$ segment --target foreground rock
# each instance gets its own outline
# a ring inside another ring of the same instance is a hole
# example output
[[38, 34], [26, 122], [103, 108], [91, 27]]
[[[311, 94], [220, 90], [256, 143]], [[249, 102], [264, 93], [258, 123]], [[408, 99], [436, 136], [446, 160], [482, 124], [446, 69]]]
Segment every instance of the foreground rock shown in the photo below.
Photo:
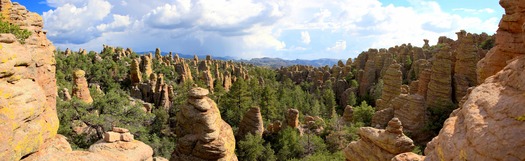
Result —
[[236, 161], [237, 157], [234, 152], [235, 148], [235, 140], [232, 129], [225, 121], [221, 119], [220, 112], [215, 102], [206, 96], [210, 93], [207, 89], [206, 89], [195, 87], [189, 91], [189, 97], [187, 103], [181, 107], [180, 111], [176, 114], [177, 122], [175, 131], [178, 137], [177, 146], [172, 154], [171, 161], [198, 161], [209, 160], [232, 161]]
[[409, 138], [403, 134], [402, 126], [400, 121], [396, 118], [393, 118], [388, 124], [386, 130], [381, 129], [377, 129], [369, 127], [363, 127], [358, 130], [361, 140], [351, 142], [344, 150], [344, 154], [347, 161], [362, 161], [366, 160], [371, 161], [383, 161], [390, 160], [398, 154], [412, 151], [414, 147], [413, 141]]
[[[525, 6], [524, 0], [501, 0], [500, 3], [506, 12], [501, 21], [496, 36], [496, 45], [483, 60], [478, 63], [478, 81], [484, 83], [468, 91], [466, 96], [461, 100], [459, 109], [455, 110], [445, 122], [438, 136], [429, 142], [425, 150], [426, 160], [434, 161], [441, 160], [525, 160], [525, 138], [523, 134], [525, 130], [525, 101], [523, 93], [525, 93], [525, 56], [519, 56], [525, 53], [524, 33], [525, 29], [523, 25], [525, 19], [522, 10]], [[497, 74], [489, 76], [497, 72]]]
[[42, 18], [38, 14], [27, 11], [24, 6], [17, 3], [12, 3], [8, 0], [0, 0], [0, 10], [4, 18], [3, 20], [13, 24], [19, 25], [23, 29], [27, 29], [31, 34], [24, 44], [17, 40], [14, 35], [4, 33], [0, 34], [0, 132], [0, 160], [18, 160], [25, 155], [36, 152], [45, 141], [52, 138], [56, 135], [59, 125], [56, 109], [56, 99], [57, 91], [55, 73], [54, 46], [46, 37], [46, 33], [42, 30], [43, 26]]
[[496, 36], [496, 46], [491, 49], [487, 54], [485, 58], [478, 62], [477, 67], [478, 67], [477, 72], [478, 82], [483, 82], [487, 78], [495, 74], [499, 71], [503, 69], [511, 60], [517, 57], [525, 54], [525, 49], [523, 46], [523, 41], [525, 34], [522, 28], [523, 24], [525, 21], [525, 13], [523, 10], [525, 2], [521, 0], [500, 0], [500, 4], [505, 10], [505, 14], [500, 21]]
[[427, 160], [525, 160], [525, 137], [522, 136], [525, 132], [525, 110], [524, 106], [525, 102], [523, 95], [525, 92], [525, 57], [522, 57], [511, 63], [499, 73], [494, 76], [490, 77], [481, 85], [473, 89], [461, 108], [454, 111], [446, 121], [438, 136], [433, 139], [428, 145], [424, 152], [427, 154]]
[[123, 141], [117, 141], [112, 143], [101, 140], [97, 142], [89, 147], [88, 151], [73, 151], [70, 145], [67, 141], [65, 137], [61, 135], [57, 135], [56, 137], [46, 142], [40, 150], [36, 153], [32, 154], [22, 160], [25, 161], [53, 161], [62, 159], [66, 160], [89, 161], [93, 160], [102, 161], [139, 161], [152, 160], [153, 151], [152, 148], [142, 142], [134, 140], [129, 142]]

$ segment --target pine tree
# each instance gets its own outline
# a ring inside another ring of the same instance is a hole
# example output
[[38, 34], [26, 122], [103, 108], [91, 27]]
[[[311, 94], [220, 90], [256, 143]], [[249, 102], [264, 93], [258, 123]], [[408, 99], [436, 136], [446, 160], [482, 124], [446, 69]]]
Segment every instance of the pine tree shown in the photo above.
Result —
[[248, 90], [248, 86], [244, 80], [241, 78], [236, 81], [232, 86], [222, 102], [224, 103], [220, 106], [220, 110], [226, 117], [223, 119], [231, 125], [234, 126], [238, 125], [244, 113], [251, 107], [252, 103], [252, 99], [250, 91]]
[[323, 100], [326, 107], [325, 108], [325, 117], [330, 118], [335, 115], [335, 108], [336, 106], [335, 95], [333, 91], [330, 89], [328, 88], [323, 90], [322, 95]]
[[266, 117], [267, 119], [272, 120], [277, 119], [276, 107], [277, 101], [276, 93], [274, 89], [268, 86], [267, 86], [263, 88], [259, 105], [261, 107], [262, 115]]

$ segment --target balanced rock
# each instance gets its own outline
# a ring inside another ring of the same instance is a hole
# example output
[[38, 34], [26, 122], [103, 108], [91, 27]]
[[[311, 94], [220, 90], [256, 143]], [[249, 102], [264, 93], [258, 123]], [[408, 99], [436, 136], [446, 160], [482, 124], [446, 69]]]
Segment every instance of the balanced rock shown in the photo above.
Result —
[[358, 133], [361, 138], [360, 140], [351, 142], [344, 150], [344, 155], [347, 161], [361, 161], [365, 160], [372, 161], [384, 161], [391, 160], [395, 155], [403, 153], [412, 151], [415, 146], [414, 145], [412, 140], [403, 134], [401, 123], [397, 118], [393, 118], [388, 124], [387, 129], [385, 130], [368, 127], [361, 127], [358, 131]]
[[221, 117], [219, 109], [214, 101], [207, 97], [208, 91], [202, 88], [195, 87], [190, 90], [189, 95], [188, 102], [180, 107], [180, 111], [176, 115], [177, 120], [175, 132], [178, 136], [177, 145], [170, 160], [177, 161], [200, 161], [209, 160], [232, 161], [236, 161], [237, 158], [234, 152], [235, 148], [235, 140], [232, 129]]
[[85, 72], [82, 70], [78, 70], [74, 72], [74, 84], [72, 94], [73, 92], [73, 96], [78, 98], [86, 103], [92, 103], [93, 101], [93, 100], [90, 94], [87, 81], [85, 77]]

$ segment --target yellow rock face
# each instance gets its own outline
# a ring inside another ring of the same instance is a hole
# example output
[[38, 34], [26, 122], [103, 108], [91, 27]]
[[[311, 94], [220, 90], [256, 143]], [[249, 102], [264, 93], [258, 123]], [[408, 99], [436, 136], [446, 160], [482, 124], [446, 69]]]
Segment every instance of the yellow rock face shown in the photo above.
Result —
[[[26, 12], [22, 12], [23, 6], [13, 4], [8, 0], [0, 0], [0, 6], [2, 15], [17, 16], [16, 22], [10, 22], [16, 24], [24, 24], [21, 28], [25, 28], [32, 32], [32, 35], [27, 39], [25, 44], [21, 44], [16, 41], [3, 41], [0, 44], [0, 132], [0, 160], [18, 160], [24, 156], [37, 151], [45, 141], [55, 136], [57, 132], [59, 124], [56, 109], [56, 93], [55, 64], [53, 52], [55, 48], [42, 32], [41, 19], [37, 14], [27, 14]], [[3, 38], [15, 37], [14, 35], [8, 34], [2, 34]], [[26, 13], [26, 14], [19, 15], [19, 13]]]

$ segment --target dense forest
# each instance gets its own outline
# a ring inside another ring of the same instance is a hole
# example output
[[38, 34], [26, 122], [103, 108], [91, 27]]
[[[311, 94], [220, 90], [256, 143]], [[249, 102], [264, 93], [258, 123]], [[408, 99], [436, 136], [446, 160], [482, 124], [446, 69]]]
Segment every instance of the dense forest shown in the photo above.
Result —
[[[359, 55], [357, 59], [350, 59], [344, 64], [341, 60], [334, 66], [315, 67], [298, 65], [274, 69], [234, 61], [214, 60], [209, 55], [204, 60], [180, 58], [172, 53], [162, 56], [159, 48], [153, 53], [138, 55], [130, 49], [106, 46], [100, 53], [81, 50], [77, 52], [57, 50], [55, 54], [57, 71], [56, 75], [60, 98], [57, 103], [60, 125], [59, 133], [69, 138], [71, 146], [78, 149], [84, 149], [102, 138], [102, 134], [114, 127], [123, 127], [129, 129], [137, 139], [154, 148], [154, 155], [169, 158], [177, 145], [177, 136], [174, 132], [178, 121], [175, 116], [188, 99], [188, 91], [194, 86], [202, 87], [210, 90], [209, 96], [218, 106], [222, 119], [230, 125], [237, 136], [235, 152], [240, 160], [344, 160], [342, 150], [351, 142], [359, 139], [357, 132], [360, 127], [369, 126], [383, 128], [392, 117], [399, 117], [404, 121], [408, 120], [407, 135], [413, 139], [417, 145], [413, 152], [420, 154], [429, 140], [439, 132], [443, 122], [458, 105], [467, 88], [477, 84], [470, 78], [459, 77], [462, 72], [458, 67], [440, 68], [439, 62], [452, 63], [464, 61], [476, 63], [494, 43], [492, 36], [468, 34], [461, 30], [456, 41], [442, 37], [437, 45], [431, 46], [426, 43], [423, 48], [413, 47], [409, 44], [378, 50], [372, 49]], [[258, 135], [250, 133], [239, 135], [241, 123], [252, 108], [259, 109], [262, 117], [264, 132]], [[78, 90], [77, 79], [79, 69], [88, 82], [92, 100], [87, 102], [69, 95], [69, 89]], [[444, 82], [436, 77], [434, 73], [449, 76], [448, 82], [440, 86], [451, 90], [442, 98], [438, 89], [434, 89], [435, 83]], [[422, 112], [423, 119], [407, 117], [403, 109], [404, 103], [413, 113]], [[430, 99], [425, 101], [427, 94], [442, 100], [436, 104]], [[464, 59], [460, 52], [471, 53], [475, 59]], [[453, 53], [444, 58], [442, 53], [452, 53], [450, 48], [454, 49]], [[290, 123], [290, 115], [298, 121]], [[476, 42], [465, 42], [465, 37]], [[461, 79], [468, 82], [461, 85]], [[405, 103], [418, 103], [414, 105]]]
[[[199, 78], [192, 81], [180, 82], [178, 74], [173, 67], [153, 58], [153, 72], [163, 74], [165, 83], [172, 86], [174, 95], [171, 99], [172, 105], [169, 109], [154, 107], [150, 112], [142, 110], [142, 104], [137, 103], [130, 96], [131, 83], [130, 72], [132, 60], [141, 57], [134, 53], [119, 57], [115, 51], [123, 51], [122, 47], [114, 50], [105, 50], [99, 54], [94, 52], [84, 53], [58, 50], [56, 53], [57, 83], [61, 92], [57, 105], [58, 114], [61, 121], [59, 133], [69, 138], [72, 146], [79, 149], [86, 148], [101, 138], [103, 133], [116, 126], [130, 129], [137, 139], [153, 147], [156, 155], [168, 158], [176, 145], [176, 137], [171, 129], [174, 124], [174, 114], [178, 111], [177, 107], [185, 103], [188, 91], [193, 84], [203, 87], [207, 87], [206, 83]], [[364, 101], [358, 103], [361, 98], [351, 97], [349, 105], [354, 105], [354, 122], [349, 125], [345, 125], [340, 121], [344, 108], [337, 104], [334, 92], [330, 85], [320, 88], [313, 88], [313, 84], [308, 82], [297, 84], [290, 79], [280, 76], [277, 70], [245, 64], [230, 62], [222, 62], [244, 67], [247, 72], [248, 79], [239, 76], [227, 92], [220, 81], [215, 81], [213, 91], [210, 97], [218, 104], [223, 119], [233, 127], [235, 133], [245, 112], [252, 107], [260, 107], [265, 126], [279, 120], [285, 120], [286, 110], [293, 108], [299, 111], [299, 118], [302, 123], [306, 116], [320, 116], [322, 121], [318, 121], [316, 126], [325, 129], [315, 134], [307, 130], [300, 132], [291, 128], [287, 128], [277, 133], [267, 133], [261, 138], [250, 134], [237, 142], [236, 152], [240, 160], [291, 160], [295, 159], [318, 160], [343, 160], [341, 150], [349, 142], [358, 138], [355, 132], [358, 127], [369, 125], [374, 109]], [[84, 70], [86, 78], [90, 85], [90, 91], [94, 102], [87, 104], [75, 97], [70, 100], [66, 99], [65, 93], [74, 88], [74, 72], [79, 69]], [[197, 70], [194, 65], [190, 71], [196, 74]], [[348, 79], [352, 80], [354, 74], [349, 74]], [[74, 130], [84, 128], [81, 132]]]

